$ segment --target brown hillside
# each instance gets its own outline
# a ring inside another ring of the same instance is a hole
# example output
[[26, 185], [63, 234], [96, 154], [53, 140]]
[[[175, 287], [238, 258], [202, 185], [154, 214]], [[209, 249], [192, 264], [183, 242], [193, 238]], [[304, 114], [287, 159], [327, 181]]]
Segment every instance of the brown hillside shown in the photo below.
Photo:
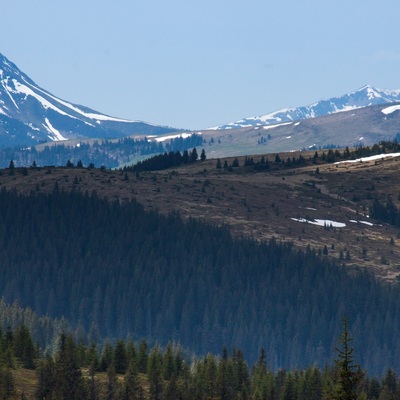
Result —
[[[338, 259], [343, 257], [343, 263], [348, 267], [366, 267], [383, 280], [396, 281], [400, 271], [400, 241], [397, 237], [399, 231], [392, 226], [381, 224], [368, 218], [368, 207], [375, 195], [384, 200], [390, 195], [397, 206], [400, 187], [400, 158], [350, 164], [322, 164], [257, 172], [251, 167], [244, 167], [244, 158], [238, 158], [240, 167], [229, 170], [216, 169], [216, 160], [210, 160], [163, 171], [140, 173], [138, 177], [132, 172], [115, 171], [95, 169], [61, 168], [46, 168], [28, 169], [28, 175], [24, 174], [22, 169], [16, 169], [13, 176], [8, 170], [1, 170], [0, 188], [15, 189], [19, 192], [42, 191], [51, 191], [57, 183], [60, 189], [92, 193], [94, 189], [99, 196], [122, 201], [135, 198], [148, 209], [156, 209], [164, 213], [179, 211], [183, 217], [199, 218], [221, 225], [228, 225], [235, 236], [245, 235], [260, 240], [267, 240], [272, 237], [282, 241], [291, 241], [302, 249], [309, 245], [327, 253], [326, 257]], [[314, 219], [329, 220], [346, 224], [343, 228], [315, 225], [293, 219], [314, 221]], [[293, 157], [294, 153], [281, 154], [281, 158]], [[314, 154], [302, 152], [306, 160]], [[274, 154], [268, 156], [270, 163], [274, 160]], [[232, 158], [227, 160], [228, 166], [233, 162]]]

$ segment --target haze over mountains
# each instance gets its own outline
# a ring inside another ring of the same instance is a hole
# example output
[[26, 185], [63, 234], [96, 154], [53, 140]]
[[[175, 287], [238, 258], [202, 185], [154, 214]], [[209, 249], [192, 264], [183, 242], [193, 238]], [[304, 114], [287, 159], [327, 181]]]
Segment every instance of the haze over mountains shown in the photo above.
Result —
[[[293, 108], [287, 108], [256, 117], [249, 117], [241, 120], [202, 131], [203, 147], [210, 158], [329, 147], [336, 146], [352, 146], [360, 144], [370, 145], [383, 140], [392, 140], [400, 131], [400, 114], [396, 108], [388, 108], [388, 104], [400, 103], [400, 90], [380, 90], [367, 85], [358, 90], [342, 96], [320, 101], [308, 106]], [[168, 127], [152, 125], [141, 121], [129, 121], [103, 114], [86, 107], [70, 103], [55, 96], [37, 85], [15, 65], [0, 53], [0, 147], [24, 147], [46, 142], [62, 142], [68, 145], [68, 140], [83, 141], [90, 139], [116, 139], [131, 136], [147, 137], [148, 143], [155, 140], [154, 136], [163, 136], [166, 141], [181, 134], [188, 136], [193, 132]]]

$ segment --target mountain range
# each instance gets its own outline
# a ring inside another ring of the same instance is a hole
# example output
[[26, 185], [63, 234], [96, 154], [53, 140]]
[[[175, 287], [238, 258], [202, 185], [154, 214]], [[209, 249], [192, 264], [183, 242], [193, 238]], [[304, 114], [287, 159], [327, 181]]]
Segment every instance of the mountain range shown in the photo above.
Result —
[[348, 111], [338, 112], [317, 117], [271, 125], [253, 126], [231, 129], [208, 130], [202, 132], [204, 144], [208, 157], [217, 158], [245, 155], [268, 154], [268, 153], [343, 147], [357, 147], [361, 145], [370, 146], [381, 141], [386, 141], [400, 138], [400, 105], [396, 103], [385, 103], [356, 109]]
[[400, 90], [383, 90], [366, 85], [357, 90], [339, 97], [334, 97], [327, 100], [322, 100], [308, 106], [304, 106], [293, 108], [286, 108], [270, 113], [261, 116], [244, 118], [240, 120], [212, 128], [217, 130], [230, 129], [258, 126], [265, 126], [292, 122], [307, 119], [319, 117], [340, 112], [344, 112], [375, 105], [397, 102], [400, 102]]
[[[400, 134], [400, 114], [395, 104], [400, 103], [400, 90], [383, 90], [366, 85], [358, 90], [341, 96], [319, 101], [308, 106], [283, 109], [257, 117], [248, 117], [241, 120], [201, 131], [203, 145], [208, 157], [212, 158], [329, 147], [350, 146], [361, 144], [370, 145], [383, 140], [390, 140]], [[62, 142], [68, 145], [69, 141], [74, 146], [80, 141], [87, 142], [91, 139], [116, 139], [132, 136], [142, 138], [146, 136], [148, 141], [169, 141], [173, 138], [190, 136], [193, 132], [169, 127], [154, 125], [140, 121], [130, 121], [116, 117], [112, 117], [83, 106], [63, 100], [43, 89], [4, 56], [0, 54], [0, 148], [30, 147], [41, 143]]]
[[141, 121], [131, 121], [106, 115], [83, 106], [70, 103], [57, 97], [40, 87], [14, 64], [0, 53], [0, 146], [23, 145], [33, 145], [41, 142], [58, 141], [81, 138], [120, 138], [135, 134], [147, 135], [151, 134], [156, 135], [176, 131], [176, 129], [172, 128], [152, 125]]

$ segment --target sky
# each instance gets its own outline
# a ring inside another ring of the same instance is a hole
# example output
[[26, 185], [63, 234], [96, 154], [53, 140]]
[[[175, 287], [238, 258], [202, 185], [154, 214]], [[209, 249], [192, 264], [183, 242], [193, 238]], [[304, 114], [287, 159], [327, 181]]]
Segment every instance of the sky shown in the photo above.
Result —
[[97, 0], [12, 0], [1, 3], [0, 52], [16, 65], [41, 87], [64, 100], [83, 105], [112, 116], [186, 129], [199, 130], [249, 117], [262, 115], [286, 107], [306, 106], [320, 100], [351, 92], [367, 84], [383, 89], [400, 89], [400, 42], [398, 33], [400, 6], [399, 0], [341, 0], [331, 1], [309, 0]]

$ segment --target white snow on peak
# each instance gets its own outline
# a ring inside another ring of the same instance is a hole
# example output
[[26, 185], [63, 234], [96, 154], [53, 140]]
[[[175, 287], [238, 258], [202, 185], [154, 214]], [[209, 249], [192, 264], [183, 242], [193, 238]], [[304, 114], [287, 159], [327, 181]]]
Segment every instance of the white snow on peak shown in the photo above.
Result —
[[369, 86], [366, 87], [367, 91], [368, 99], [370, 100], [374, 98], [381, 98], [382, 96], [373, 88]]
[[15, 101], [11, 95], [10, 93], [14, 92], [13, 88], [10, 87], [8, 83], [8, 78], [6, 78], [6, 79], [1, 82], [3, 82], [3, 86], [5, 89], [5, 91], [10, 98], [12, 102], [16, 108], [16, 109], [20, 109], [19, 108]]
[[[87, 118], [93, 119], [101, 121], [105, 121], [128, 122], [132, 122], [132, 121], [119, 118], [112, 117], [101, 114], [93, 113], [87, 113], [75, 106], [70, 103], [60, 99], [43, 90], [38, 87], [35, 86], [35, 89], [41, 92], [55, 101], [64, 106]], [[28, 86], [30, 84], [29, 83], [25, 81]], [[72, 116], [66, 113], [63, 114], [68, 115], [72, 117]], [[39, 96], [37, 96], [41, 98], [43, 97]], [[50, 104], [50, 103], [46, 101], [46, 102]]]
[[344, 112], [353, 110], [363, 108], [369, 105], [396, 102], [400, 100], [400, 90], [384, 90], [373, 87], [369, 85], [366, 85], [357, 90], [339, 97], [335, 97], [325, 100], [321, 100], [307, 106], [292, 108], [286, 108], [280, 109], [274, 112], [259, 116], [245, 118], [238, 121], [212, 128], [213, 130], [241, 127], [248, 123], [253, 126], [257, 124], [268, 125], [274, 125], [288, 121], [297, 121], [340, 112]]
[[347, 105], [340, 109], [335, 106], [335, 113], [345, 112], [358, 109], [363, 108], [362, 106], [355, 106]]
[[400, 105], [394, 105], [396, 106], [392, 106], [382, 109], [382, 113], [384, 113], [386, 115], [390, 114], [396, 111], [400, 110]]
[[60, 141], [67, 140], [66, 138], [62, 136], [62, 135], [58, 130], [53, 127], [48, 119], [49, 118], [45, 118], [46, 125], [43, 125], [48, 131], [54, 135], [54, 136], [50, 138], [55, 141]]
[[14, 78], [13, 81], [14, 85], [16, 89], [11, 92], [25, 94], [26, 97], [30, 95], [31, 96], [37, 99], [42, 105], [45, 109], [52, 109], [57, 112], [63, 115], [76, 119], [76, 118], [68, 114], [57, 107], [55, 106], [43, 97], [34, 92], [32, 89], [27, 86], [22, 84], [16, 80]]

